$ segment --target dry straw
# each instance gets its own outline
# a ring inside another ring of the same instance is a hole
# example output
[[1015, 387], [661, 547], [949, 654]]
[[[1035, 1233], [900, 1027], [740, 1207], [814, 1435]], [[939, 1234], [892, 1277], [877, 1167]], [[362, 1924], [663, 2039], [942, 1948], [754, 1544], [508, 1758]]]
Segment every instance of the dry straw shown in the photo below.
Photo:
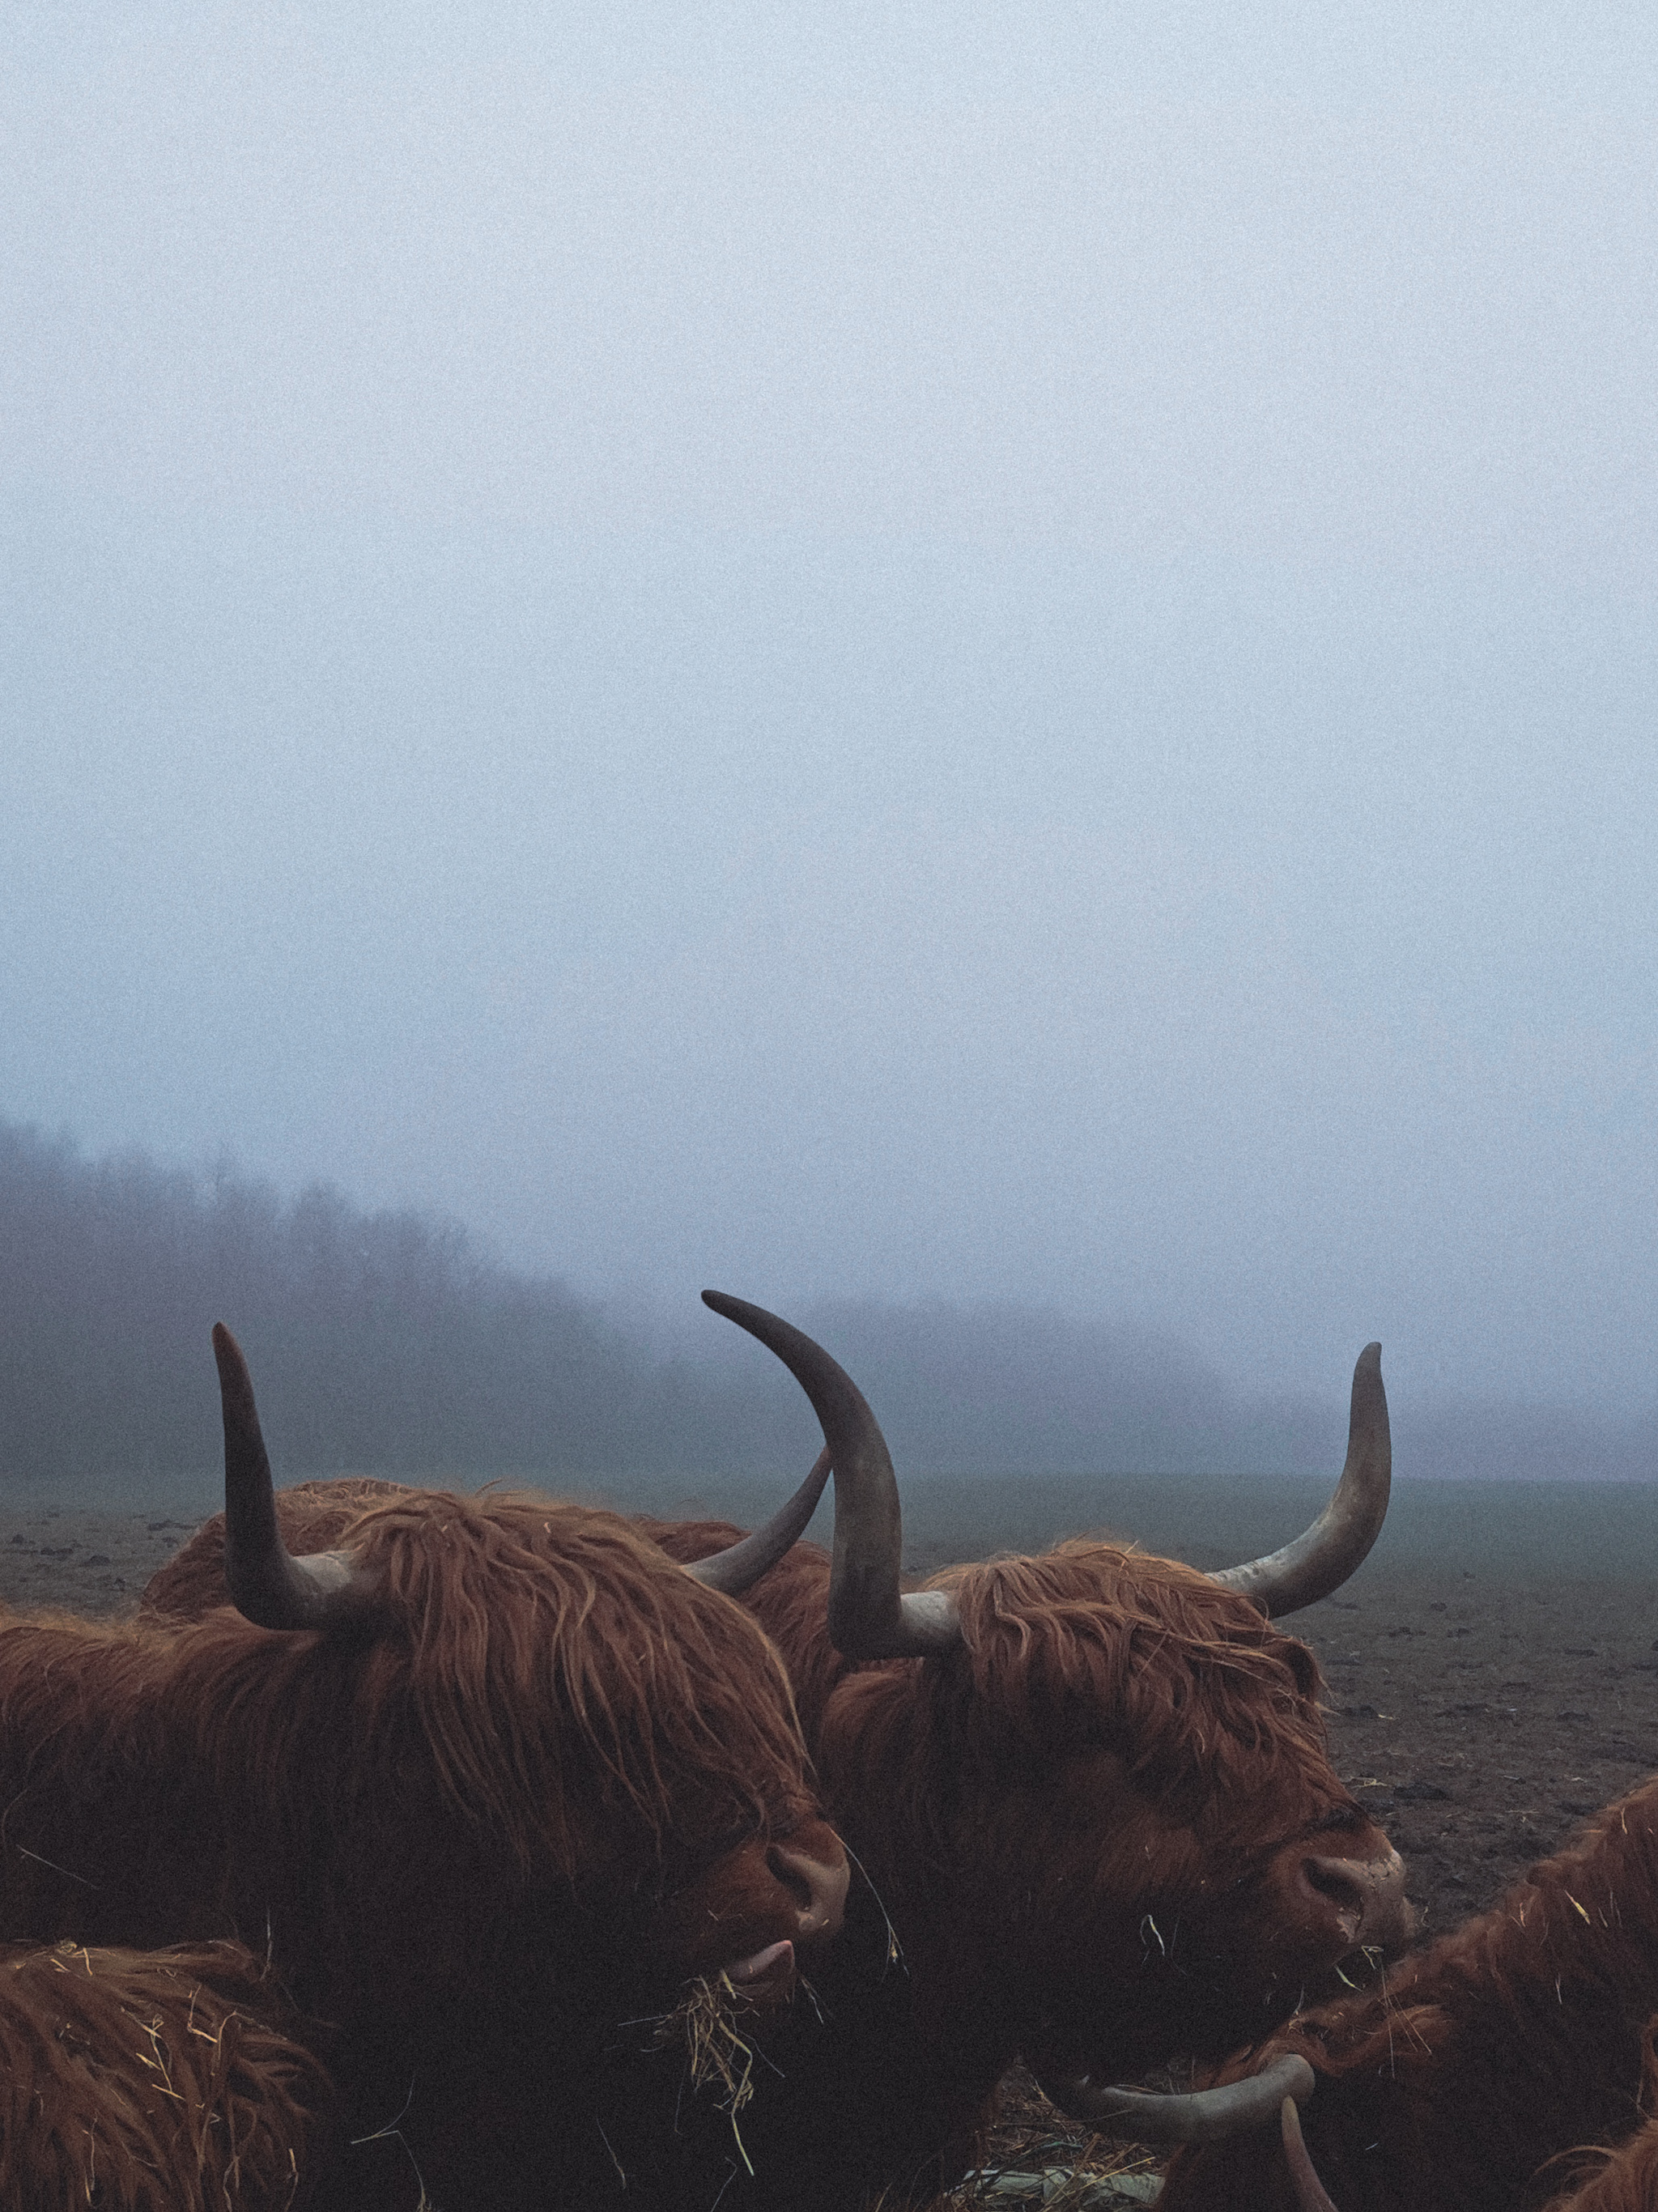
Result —
[[689, 1985], [685, 1996], [659, 2023], [653, 2040], [665, 2045], [681, 2045], [686, 2052], [689, 2076], [694, 2094], [712, 2087], [718, 2090], [718, 2107], [728, 2115], [738, 2154], [750, 2176], [754, 2171], [742, 2139], [738, 2117], [753, 2095], [754, 2046], [743, 2036], [738, 2023], [752, 2008], [724, 1973], [698, 1978]]

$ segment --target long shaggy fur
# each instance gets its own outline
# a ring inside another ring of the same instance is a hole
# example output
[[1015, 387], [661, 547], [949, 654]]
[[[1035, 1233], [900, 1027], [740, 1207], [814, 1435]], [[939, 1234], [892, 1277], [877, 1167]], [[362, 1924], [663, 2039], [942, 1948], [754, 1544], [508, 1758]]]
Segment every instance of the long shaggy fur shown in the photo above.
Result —
[[[341, 1545], [385, 1582], [388, 1611], [407, 1631], [374, 1657], [363, 1678], [363, 1729], [373, 1742], [412, 1714], [454, 1813], [508, 1839], [522, 1869], [550, 1854], [560, 1872], [573, 1875], [591, 1850], [593, 1818], [635, 1822], [659, 1848], [671, 1832], [698, 1829], [697, 1805], [723, 1796], [720, 1820], [757, 1826], [806, 1801], [804, 1762], [787, 1679], [771, 1649], [744, 1632], [728, 1603], [695, 1585], [619, 1516], [526, 1494], [492, 1493], [479, 1500], [361, 1479], [282, 1492], [283, 1523], [307, 1551]], [[141, 1620], [189, 1622], [224, 1604], [222, 1516], [217, 1516], [145, 1590]], [[295, 1653], [314, 1639], [286, 1637], [282, 1644]], [[303, 1510], [325, 1490], [324, 1511]]]
[[[1583, 2145], [1623, 2146], [1641, 2124], [1643, 2069], [1650, 2067], [1649, 2021], [1658, 2004], [1658, 1779], [1606, 1808], [1579, 1838], [1511, 1887], [1491, 1910], [1400, 1963], [1380, 1993], [1323, 2006], [1299, 2018], [1269, 2045], [1305, 2054], [1320, 2079], [1302, 2120], [1308, 2147], [1327, 2191], [1345, 2212], [1525, 2212], [1561, 2192], [1563, 2171], [1550, 2162]], [[1278, 2152], [1263, 2137], [1181, 2156], [1163, 2200], [1171, 2212], [1290, 2212], [1292, 2201]], [[1228, 2078], [1252, 2069], [1260, 2054], [1247, 2053], [1225, 2069]], [[1632, 2172], [1652, 2171], [1657, 2151], [1633, 2158]]]
[[1047, 1761], [1091, 1742], [1120, 1754], [1130, 1778], [1169, 1810], [1193, 1818], [1218, 1795], [1288, 1790], [1308, 1816], [1349, 1801], [1325, 1763], [1327, 1732], [1315, 1701], [1318, 1670], [1309, 1650], [1271, 1627], [1255, 1607], [1190, 1568], [1107, 1543], [1078, 1539], [1038, 1557], [1005, 1559], [949, 1571], [929, 1585], [953, 1592], [963, 1622], [966, 1667], [930, 1668], [905, 1686], [934, 1690], [930, 1735], [1001, 1770], [1008, 1761]]
[[[749, 1601], [786, 1658], [809, 1741], [826, 1727], [829, 1705], [853, 1682], [889, 1682], [897, 1701], [932, 1691], [932, 1727], [947, 1726], [952, 1748], [992, 1762], [1049, 1759], [1088, 1741], [1121, 1753], [1135, 1778], [1186, 1810], [1202, 1806], [1218, 1790], [1257, 1796], [1285, 1787], [1317, 1814], [1351, 1801], [1328, 1766], [1316, 1664], [1308, 1648], [1271, 1626], [1254, 1607], [1192, 1568], [1108, 1542], [1075, 1539], [1037, 1557], [1001, 1559], [943, 1571], [925, 1586], [950, 1590], [962, 1616], [964, 1651], [947, 1662], [891, 1662], [853, 1667], [833, 1650], [826, 1632], [827, 1552], [801, 1542], [751, 1592]], [[638, 1524], [679, 1559], [703, 1557], [741, 1533], [722, 1523], [644, 1521]]]
[[[490, 2078], [544, 2130], [562, 2108], [605, 2175], [614, 2171], [591, 2118], [608, 2021], [659, 2007], [684, 1975], [793, 1929], [793, 1899], [765, 1874], [765, 1839], [814, 1812], [786, 1674], [745, 1610], [695, 1583], [617, 1516], [533, 1498], [403, 1493], [366, 1503], [341, 1534], [386, 1594], [385, 1631], [351, 1638], [264, 1632], [229, 1611], [112, 1626], [64, 1618], [0, 1620], [0, 1936], [143, 1945], [228, 1936], [265, 1942], [306, 2011], [339, 2027], [338, 2075], [355, 2123], [371, 2129], [399, 2115], [405, 2140], [457, 2141], [438, 2113]], [[700, 1884], [731, 1914], [724, 1870], [744, 1846], [788, 1920], [745, 1941], [742, 1922], [695, 1912]], [[449, 2180], [445, 2204], [513, 2203], [483, 2157]]]
[[315, 1801], [310, 1773], [331, 1768], [339, 1799], [350, 1804], [409, 1792], [410, 1743], [421, 1747], [416, 1783], [444, 1823], [465, 1828], [494, 1854], [505, 1845], [517, 1873], [574, 1876], [602, 1845], [609, 1867], [678, 1857], [805, 1811], [811, 1803], [788, 1682], [775, 1653], [738, 1607], [694, 1583], [618, 1516], [541, 1498], [417, 1492], [380, 1503], [347, 1525], [343, 1540], [386, 1589], [394, 1628], [369, 1641], [261, 1631], [226, 1612], [183, 1627], [149, 1618], [117, 1627], [66, 1617], [0, 1621], [0, 1727], [17, 1753], [88, 1731], [94, 1771], [145, 1736], [158, 1758], [205, 1753], [224, 1795], [268, 1791], [287, 1819], [307, 1821]]
[[0, 1950], [0, 2203], [19, 2209], [86, 2207], [101, 2212], [300, 2212], [310, 2150], [329, 2092], [320, 2064], [284, 2030], [288, 2015], [264, 1966], [230, 1943], [144, 1953], [64, 1946]]

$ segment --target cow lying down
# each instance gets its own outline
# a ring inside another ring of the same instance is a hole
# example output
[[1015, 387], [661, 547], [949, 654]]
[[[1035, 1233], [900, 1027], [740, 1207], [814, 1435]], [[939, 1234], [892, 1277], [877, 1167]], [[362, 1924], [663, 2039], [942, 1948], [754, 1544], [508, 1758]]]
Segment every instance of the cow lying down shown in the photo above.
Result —
[[[1162, 2203], [1167, 2212], [1291, 2212], [1318, 2203], [1316, 2186], [1343, 2212], [1539, 2212], [1581, 2181], [1575, 2212], [1658, 2207], [1658, 2140], [1643, 2118], [1655, 2111], [1649, 2027], [1658, 2005], [1658, 1778], [1604, 1809], [1576, 1839], [1509, 1889], [1492, 1909], [1400, 1963], [1380, 1991], [1319, 2006], [1223, 2070], [1227, 2080], [1245, 2078], [1269, 2057], [1297, 2053], [1310, 2065], [1315, 2086], [1300, 2116], [1315, 2182], [1297, 2191], [1276, 2130], [1268, 2127], [1176, 2157]], [[1587, 2182], [1564, 2155], [1589, 2145], [1624, 2153]]]
[[289, 2020], [262, 1963], [236, 1944], [219, 1943], [145, 1953], [67, 1945], [0, 1949], [0, 2203], [11, 2209], [92, 2207], [104, 2212], [296, 2212], [305, 2202], [308, 2154], [321, 2130], [329, 2088], [319, 2064], [284, 2031]]

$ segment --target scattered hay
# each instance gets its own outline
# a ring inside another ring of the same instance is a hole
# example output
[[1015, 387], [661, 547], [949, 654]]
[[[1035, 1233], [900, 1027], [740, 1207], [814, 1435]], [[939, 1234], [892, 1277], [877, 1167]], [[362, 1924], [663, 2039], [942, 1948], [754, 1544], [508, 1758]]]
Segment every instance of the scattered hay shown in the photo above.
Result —
[[[928, 2212], [1021, 2212], [1026, 2204], [1047, 2212], [1095, 2212], [1113, 2201], [1108, 2185], [1127, 2176], [1142, 2183], [1162, 2179], [1159, 2154], [1137, 2146], [1090, 2134], [1049, 2102], [1024, 2067], [1016, 2066], [1001, 2083], [994, 2120], [981, 2142], [978, 2172], [926, 2207]], [[753, 2097], [756, 2050], [743, 2033], [743, 2021], [754, 2008], [723, 1974], [691, 1982], [680, 2002], [656, 2022], [652, 2041], [659, 2046], [683, 2049], [692, 2092], [714, 2091], [717, 2107], [729, 2116], [737, 2151], [748, 2173], [755, 2172], [740, 2134], [739, 2115]], [[865, 2206], [865, 2212], [916, 2212], [912, 2197], [885, 2191]]]
[[1160, 2176], [1158, 2154], [1142, 2148], [1092, 2134], [1072, 2121], [1042, 2094], [1031, 2075], [1022, 2066], [1014, 2068], [1001, 2083], [995, 2117], [981, 2143], [979, 2171], [929, 2207], [929, 2212], [988, 2212], [993, 2206], [1011, 2212], [1026, 2204], [1042, 2207], [1042, 2212], [1090, 2212], [1109, 2198], [1106, 2185], [1121, 2177], [1142, 2180]]

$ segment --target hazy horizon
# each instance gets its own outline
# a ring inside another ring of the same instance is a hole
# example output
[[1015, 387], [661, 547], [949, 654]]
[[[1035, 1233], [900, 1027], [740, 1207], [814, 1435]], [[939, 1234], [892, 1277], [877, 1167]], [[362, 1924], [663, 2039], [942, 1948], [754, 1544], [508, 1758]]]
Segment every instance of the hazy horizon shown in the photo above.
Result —
[[1103, 1341], [1169, 1346], [1241, 1401], [1341, 1409], [1357, 1347], [1379, 1337], [1396, 1408], [1526, 1407], [1536, 1451], [1633, 1451], [1655, 1406], [1658, 871], [1658, 19], [1607, 4], [1475, 6], [1038, 8], [528, 9], [118, 0], [105, 9], [5, 9], [0, 552], [8, 738], [0, 787], [0, 1117], [203, 1174], [227, 1153], [290, 1195], [325, 1182], [355, 1206], [459, 1219], [508, 1270], [558, 1279], [646, 1344], [677, 1346], [709, 1281], [789, 1313], [1050, 1314]]
[[[475, 1486], [485, 1479], [523, 1480], [666, 1510], [695, 1492], [742, 1519], [815, 1456], [820, 1437], [804, 1396], [774, 1358], [698, 1304], [670, 1324], [501, 1265], [456, 1223], [406, 1209], [364, 1212], [325, 1185], [286, 1194], [222, 1162], [201, 1176], [128, 1150], [99, 1159], [0, 1118], [0, 1487], [84, 1501], [92, 1497], [214, 1498], [222, 1450], [209, 1321], [228, 1319], [249, 1354], [275, 1465], [285, 1482], [353, 1471]], [[1345, 1450], [1348, 1368], [1315, 1394], [1276, 1392], [1224, 1373], [1171, 1334], [1012, 1304], [840, 1300], [790, 1311], [853, 1373], [882, 1422], [908, 1493], [1016, 1479], [1073, 1517], [1099, 1478], [1135, 1497], [1134, 1532], [1166, 1525], [1182, 1485], [1203, 1477], [1243, 1505], [1327, 1489]], [[1424, 1393], [1390, 1383], [1396, 1474], [1406, 1481], [1639, 1484], [1658, 1476], [1658, 1402], [1620, 1420], [1587, 1408]]]

